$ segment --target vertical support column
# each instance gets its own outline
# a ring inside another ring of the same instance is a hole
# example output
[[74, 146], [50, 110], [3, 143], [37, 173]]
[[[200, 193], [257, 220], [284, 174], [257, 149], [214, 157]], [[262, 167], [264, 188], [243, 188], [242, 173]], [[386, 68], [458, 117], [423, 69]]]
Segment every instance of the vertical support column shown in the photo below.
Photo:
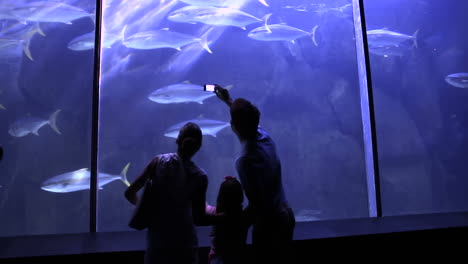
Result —
[[364, 0], [353, 0], [353, 12], [358, 68], [360, 87], [361, 111], [363, 126], [363, 130], [365, 153], [365, 159], [368, 191], [369, 211], [370, 217], [382, 217], [382, 212], [381, 195], [378, 160], [377, 141], [374, 106], [370, 62], [368, 48], [367, 34], [365, 17]]
[[92, 128], [91, 155], [90, 178], [90, 217], [89, 228], [91, 233], [97, 232], [97, 220], [98, 184], [98, 160], [99, 138], [99, 119], [100, 79], [101, 44], [100, 46], [101, 35], [102, 0], [96, 0], [95, 23], [95, 34], [94, 57], [93, 91], [92, 96]]

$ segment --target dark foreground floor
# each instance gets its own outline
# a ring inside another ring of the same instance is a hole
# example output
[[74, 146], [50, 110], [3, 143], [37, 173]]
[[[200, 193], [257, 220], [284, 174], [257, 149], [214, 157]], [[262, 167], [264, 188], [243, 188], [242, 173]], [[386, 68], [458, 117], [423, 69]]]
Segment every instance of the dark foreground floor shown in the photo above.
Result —
[[[468, 227], [461, 228], [451, 228], [432, 230], [358, 236], [294, 241], [294, 252], [289, 263], [330, 263], [335, 260], [369, 262], [387, 262], [391, 260], [403, 261], [416, 258], [419, 263], [428, 261], [442, 263], [468, 263]], [[0, 259], [0, 264], [48, 264], [81, 263], [85, 264], [98, 263], [125, 264], [136, 264], [143, 263], [144, 251], [129, 251], [127, 252], [115, 252], [92, 254], [49, 256], [21, 258]], [[207, 263], [208, 248], [203, 246], [200, 250], [200, 264]], [[247, 253], [251, 255], [250, 246]]]

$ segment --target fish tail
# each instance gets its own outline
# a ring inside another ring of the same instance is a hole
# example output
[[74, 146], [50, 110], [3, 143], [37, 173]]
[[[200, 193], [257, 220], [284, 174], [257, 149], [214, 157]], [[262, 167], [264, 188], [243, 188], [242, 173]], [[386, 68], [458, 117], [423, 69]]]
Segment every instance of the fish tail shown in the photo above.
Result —
[[262, 17], [262, 19], [264, 22], [265, 29], [270, 33], [272, 32], [267, 23], [268, 19], [271, 17], [272, 13], [270, 13]]
[[57, 115], [58, 115], [61, 110], [62, 109], [58, 109], [58, 110], [51, 114], [49, 118], [49, 123], [51, 127], [56, 133], [60, 135], [61, 133], [58, 128], [56, 124]]
[[120, 174], [121, 178], [122, 181], [128, 186], [130, 186], [130, 182], [128, 181], [127, 174], [128, 169], [130, 165], [130, 161], [123, 169]]
[[23, 49], [24, 54], [32, 61], [34, 61], [34, 60], [31, 53], [30, 48], [30, 38], [29, 38], [25, 40], [24, 39], [22, 47]]
[[96, 25], [96, 16], [95, 12], [94, 12], [89, 15], [89, 16], [91, 20], [92, 20], [94, 25]]
[[122, 30], [120, 36], [122, 43], [125, 42], [125, 37], [127, 29], [127, 25], [125, 25]]
[[201, 37], [199, 41], [201, 45], [202, 45], [204, 49], [208, 51], [209, 53], [213, 53], [210, 49], [208, 43], [208, 37], [209, 33], [213, 30], [214, 27], [212, 27], [204, 33]]
[[314, 42], [315, 46], [318, 46], [318, 44], [316, 40], [316, 31], [318, 27], [318, 25], [314, 26], [314, 27], [311, 32], [312, 40]]
[[418, 28], [413, 35], [412, 34], [414, 45], [412, 45], [416, 48], [418, 48], [417, 37], [419, 30]]
[[46, 35], [40, 27], [38, 22], [36, 23], [35, 24], [35, 25], [33, 29], [33, 33], [38, 33], [43, 36], [47, 36]]
[[259, 0], [259, 2], [265, 6], [269, 7], [269, 6], [266, 2], [265, 0]]

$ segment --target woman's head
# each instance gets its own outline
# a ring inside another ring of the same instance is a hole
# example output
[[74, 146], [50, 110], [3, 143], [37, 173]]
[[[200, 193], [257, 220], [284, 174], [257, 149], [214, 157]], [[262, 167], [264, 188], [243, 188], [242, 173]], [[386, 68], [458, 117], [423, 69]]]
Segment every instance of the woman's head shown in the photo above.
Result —
[[184, 158], [191, 158], [200, 148], [202, 144], [202, 133], [200, 127], [196, 124], [192, 122], [187, 122], [180, 130], [176, 142], [178, 146], [178, 153]]
[[216, 208], [217, 212], [222, 212], [226, 213], [239, 211], [242, 210], [242, 205], [244, 197], [243, 194], [243, 190], [241, 185], [239, 181], [235, 178], [231, 176], [226, 176], [225, 179], [220, 186], [217, 199], [217, 203]]

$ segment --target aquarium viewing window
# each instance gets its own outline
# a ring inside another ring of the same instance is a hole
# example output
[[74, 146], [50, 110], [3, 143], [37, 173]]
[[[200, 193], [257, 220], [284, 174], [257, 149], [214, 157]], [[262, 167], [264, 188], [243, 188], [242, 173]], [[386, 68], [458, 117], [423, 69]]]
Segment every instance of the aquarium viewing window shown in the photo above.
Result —
[[235, 161], [241, 150], [240, 143], [231, 129], [229, 111], [213, 92], [205, 90], [204, 85], [218, 84], [228, 89], [233, 98], [246, 98], [261, 110], [261, 125], [275, 141], [282, 168], [282, 179], [287, 199], [300, 223], [438, 213], [464, 212], [468, 210], [464, 164], [467, 145], [468, 53], [467, 29], [463, 25], [468, 5], [454, 0], [445, 1], [271, 0], [142, 0], [138, 1], [110, 0], [72, 0], [56, 1], [3, 0], [0, 4], [0, 144], [5, 151], [0, 166], [0, 237], [129, 231], [128, 222], [134, 208], [123, 196], [126, 187], [136, 178], [155, 154], [175, 152], [178, 129], [186, 122], [196, 122], [203, 130], [203, 146], [192, 160], [207, 172], [209, 179], [207, 202], [215, 205], [219, 185], [227, 174], [237, 177]]

